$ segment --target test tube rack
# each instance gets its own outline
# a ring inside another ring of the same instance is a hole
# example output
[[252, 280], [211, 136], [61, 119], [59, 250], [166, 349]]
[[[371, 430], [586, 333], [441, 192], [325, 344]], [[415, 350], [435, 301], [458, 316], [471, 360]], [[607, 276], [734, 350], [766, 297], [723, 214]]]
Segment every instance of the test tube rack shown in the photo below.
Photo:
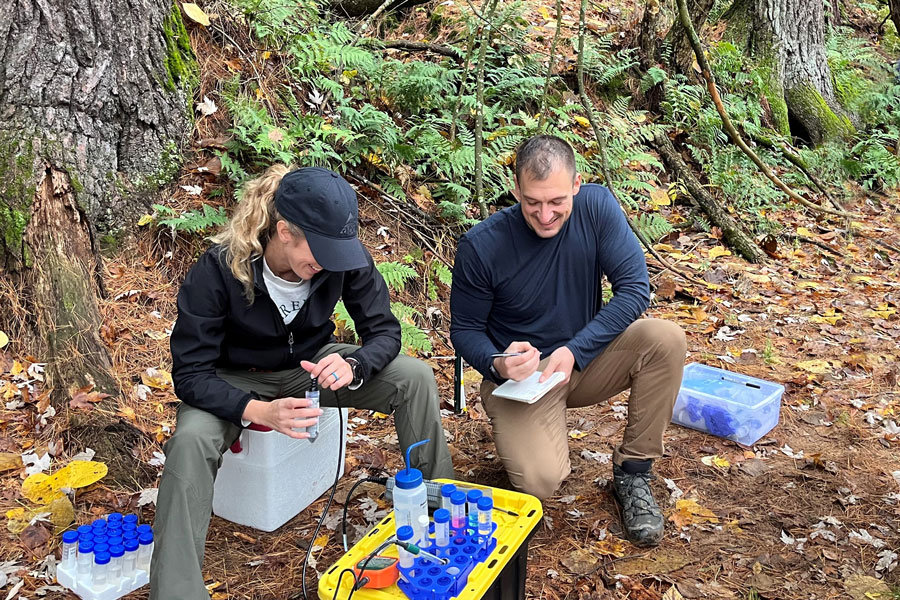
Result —
[[495, 535], [497, 528], [496, 522], [492, 523], [491, 537], [479, 536], [476, 527], [469, 526], [463, 529], [451, 530], [451, 537], [447, 546], [437, 546], [434, 535], [434, 522], [429, 527], [429, 539], [420, 546], [423, 550], [450, 561], [445, 565], [441, 565], [426, 557], [416, 557], [412, 567], [399, 567], [400, 577], [397, 585], [410, 600], [448, 600], [460, 594], [466, 587], [469, 575], [475, 566], [486, 559], [496, 547], [497, 543]]

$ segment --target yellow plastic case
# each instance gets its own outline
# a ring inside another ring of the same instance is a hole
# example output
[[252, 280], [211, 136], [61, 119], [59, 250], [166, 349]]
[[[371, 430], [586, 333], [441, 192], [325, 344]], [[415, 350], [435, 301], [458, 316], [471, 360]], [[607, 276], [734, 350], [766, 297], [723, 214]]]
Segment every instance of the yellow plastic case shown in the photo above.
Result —
[[[510, 561], [516, 556], [521, 545], [527, 541], [543, 515], [541, 503], [536, 497], [527, 494], [464, 482], [441, 479], [440, 483], [453, 483], [465, 488], [491, 490], [494, 506], [514, 512], [520, 516], [515, 517], [496, 510], [493, 515], [497, 528], [495, 535], [497, 542], [494, 552], [483, 562], [477, 564], [469, 575], [465, 590], [455, 598], [462, 600], [474, 600], [483, 598]], [[390, 537], [396, 535], [393, 511], [370, 531], [330, 568], [319, 580], [318, 592], [320, 600], [332, 600], [341, 571], [347, 568], [352, 569], [354, 565], [377, 548]], [[405, 599], [406, 595], [394, 584], [384, 589], [361, 589], [352, 594], [355, 600], [376, 600]], [[352, 589], [353, 577], [344, 575], [338, 600], [346, 599]], [[397, 547], [392, 545], [378, 553], [385, 556], [397, 557]]]

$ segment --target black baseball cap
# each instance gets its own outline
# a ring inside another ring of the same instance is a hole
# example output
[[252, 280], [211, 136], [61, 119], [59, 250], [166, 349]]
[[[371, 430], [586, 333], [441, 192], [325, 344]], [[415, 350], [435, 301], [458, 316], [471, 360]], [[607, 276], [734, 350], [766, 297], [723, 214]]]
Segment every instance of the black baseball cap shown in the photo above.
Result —
[[317, 262], [323, 269], [334, 272], [348, 271], [365, 267], [369, 262], [368, 254], [358, 238], [358, 206], [355, 191], [345, 179], [333, 171], [319, 167], [305, 167], [290, 172], [283, 177], [275, 193], [274, 201], [277, 211], [287, 220], [302, 230]]

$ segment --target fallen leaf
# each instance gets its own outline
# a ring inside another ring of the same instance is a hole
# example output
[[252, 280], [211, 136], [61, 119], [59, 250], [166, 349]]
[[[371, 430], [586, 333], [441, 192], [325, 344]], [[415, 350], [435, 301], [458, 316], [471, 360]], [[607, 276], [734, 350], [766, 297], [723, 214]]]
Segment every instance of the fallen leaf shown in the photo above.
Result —
[[662, 595], [662, 600], [684, 600], [684, 597], [674, 585]]
[[218, 106], [208, 96], [204, 96], [202, 101], [196, 105], [196, 110], [205, 116], [208, 116], [215, 113], [218, 109]]
[[575, 115], [573, 118], [581, 127], [586, 128], [590, 127], [590, 123], [588, 119], [584, 117], [579, 115]]
[[649, 205], [654, 210], [658, 210], [660, 206], [667, 206], [671, 205], [671, 200], [666, 190], [659, 188], [655, 188], [650, 191], [650, 198]]
[[153, 222], [154, 218], [151, 214], [145, 214], [140, 217], [137, 223], [138, 226], [142, 227], [147, 225]]
[[720, 256], [729, 256], [733, 253], [729, 250], [723, 246], [717, 246], [709, 250], [708, 257], [710, 260], [714, 260], [716, 258]]
[[4, 332], [0, 330], [0, 348], [4, 347], [9, 343], [9, 339], [8, 335]]
[[144, 384], [152, 388], [161, 389], [168, 389], [172, 384], [172, 379], [170, 373], [162, 369], [148, 368], [145, 372], [141, 373], [141, 379]]
[[587, 436], [589, 432], [584, 432], [577, 429], [572, 429], [568, 434], [570, 438], [575, 439], [581, 439]]
[[700, 459], [702, 463], [708, 466], [712, 466], [719, 467], [725, 469], [729, 468], [731, 463], [726, 459], [717, 455], [710, 456], [705, 456]]
[[44, 544], [50, 539], [51, 535], [47, 529], [41, 525], [30, 525], [23, 530], [20, 535], [20, 539], [25, 547], [32, 550]]
[[206, 13], [195, 3], [182, 3], [182, 6], [185, 13], [190, 19], [199, 24], [208, 27], [210, 24], [210, 20]]
[[803, 361], [796, 363], [797, 367], [805, 371], [815, 374], [823, 374], [831, 371], [832, 369], [831, 365], [828, 361], [821, 359], [815, 359], [807, 361]]
[[268, 133], [267, 136], [270, 141], [274, 143], [278, 143], [282, 142], [284, 138], [284, 134], [280, 129], [276, 128], [271, 128]]
[[11, 470], [17, 469], [23, 467], [23, 462], [21, 457], [19, 454], [11, 453], [4, 453], [0, 453], [0, 473]]
[[593, 570], [599, 561], [592, 553], [584, 549], [577, 549], [571, 552], [567, 556], [562, 558], [560, 562], [573, 573], [580, 576], [584, 575]]
[[605, 538], [594, 543], [592, 547], [595, 553], [602, 555], [620, 557], [624, 556], [626, 552], [626, 545], [624, 541], [610, 534], [608, 534]]
[[50, 513], [50, 521], [54, 526], [57, 532], [61, 531], [69, 526], [75, 519], [74, 507], [68, 497], [65, 495], [55, 499], [48, 505], [47, 509]]
[[661, 549], [648, 556], [639, 556], [626, 558], [614, 563], [613, 568], [617, 574], [628, 575], [649, 574], [658, 575], [672, 572], [682, 568], [692, 562], [689, 557], [675, 549]]
[[676, 502], [676, 508], [669, 518], [679, 528], [694, 524], [706, 522], [717, 523], [719, 522], [715, 515], [712, 511], [701, 506], [693, 499], [681, 499]]
[[80, 388], [73, 388], [69, 391], [71, 399], [69, 403], [70, 407], [76, 409], [80, 408], [93, 409], [95, 405], [111, 395], [93, 390], [95, 384], [91, 383]]
[[855, 600], [889, 600], [892, 596], [892, 592], [889, 586], [881, 580], [869, 576], [861, 575], [855, 575], [848, 578], [844, 581], [845, 591]]

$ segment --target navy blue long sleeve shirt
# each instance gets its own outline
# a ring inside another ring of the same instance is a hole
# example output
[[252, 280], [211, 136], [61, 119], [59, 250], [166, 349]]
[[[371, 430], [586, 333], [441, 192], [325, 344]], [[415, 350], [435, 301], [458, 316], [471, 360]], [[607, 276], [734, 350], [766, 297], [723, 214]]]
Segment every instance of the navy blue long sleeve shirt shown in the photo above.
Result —
[[[576, 369], [583, 369], [649, 307], [649, 279], [643, 252], [615, 199], [606, 187], [585, 183], [574, 198], [571, 215], [558, 234], [548, 239], [541, 238], [526, 224], [520, 204], [502, 210], [475, 226], [460, 239], [456, 255], [451, 296], [451, 340], [457, 352], [486, 378], [497, 381], [490, 373], [491, 354], [503, 351], [512, 341], [527, 341], [540, 350], [543, 358], [564, 344], [573, 352]], [[602, 304], [601, 277], [605, 274], [615, 295], [607, 305]]]

